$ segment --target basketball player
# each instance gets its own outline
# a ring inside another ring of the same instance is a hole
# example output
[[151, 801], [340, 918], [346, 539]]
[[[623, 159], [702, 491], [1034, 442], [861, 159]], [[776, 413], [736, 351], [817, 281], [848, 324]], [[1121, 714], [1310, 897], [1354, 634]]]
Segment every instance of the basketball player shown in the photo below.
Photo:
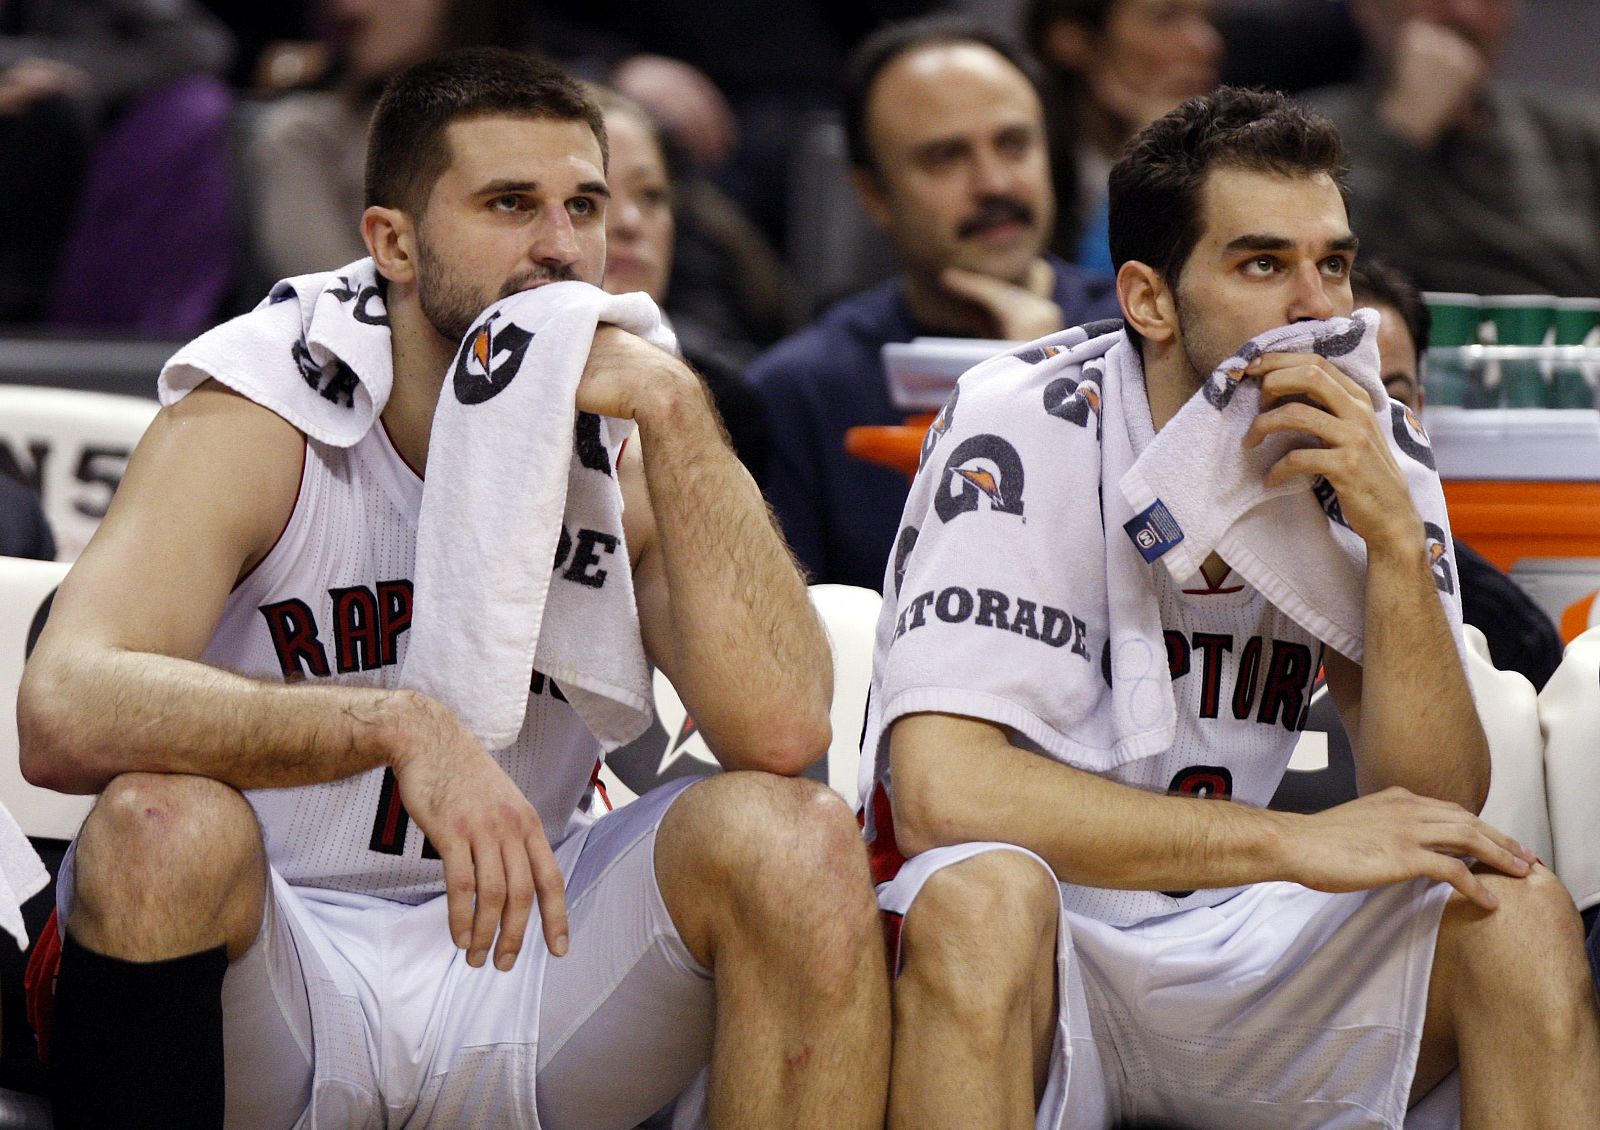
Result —
[[[1266, 475], [1269, 485], [1321, 474], [1366, 547], [1364, 665], [1344, 659], [1270, 604], [1215, 555], [1183, 585], [1152, 569], [1178, 721], [1170, 749], [1117, 764], [1086, 736], [1040, 720], [1063, 692], [978, 656], [999, 633], [1006, 595], [990, 591], [977, 615], [955, 598], [992, 579], [1009, 530], [1050, 519], [1065, 495], [1094, 522], [1116, 483], [1068, 482], [1044, 469], [1054, 449], [1027, 446], [988, 490], [1007, 504], [988, 507], [953, 476], [927, 515], [910, 506], [892, 578], [907, 601], [939, 593], [928, 612], [880, 638], [867, 752], [880, 755], [867, 818], [882, 907], [901, 916], [890, 1126], [1101, 1129], [1123, 1119], [1174, 1121], [1188, 1128], [1394, 1126], [1457, 1066], [1464, 1128], [1581, 1125], [1600, 1107], [1600, 1037], [1577, 916], [1562, 885], [1531, 853], [1475, 816], [1489, 788], [1488, 751], [1423, 543], [1422, 522], [1364, 391], [1321, 356], [1275, 353], [1252, 362], [1264, 405], [1244, 443], [1295, 430], [1319, 441], [1282, 457]], [[1145, 378], [1120, 379], [1129, 438], [1136, 454], [1242, 343], [1276, 326], [1349, 314], [1355, 241], [1345, 216], [1342, 147], [1334, 129], [1276, 96], [1226, 89], [1192, 100], [1141, 131], [1111, 175], [1111, 240], [1127, 334]], [[1361, 798], [1313, 817], [1263, 810], [1292, 752], [1304, 689], [1320, 652], [1355, 749]], [[945, 439], [931, 436], [922, 475], [952, 471], [967, 429], [998, 430], [1039, 405], [997, 400], [993, 381], [963, 388]], [[1074, 629], [1099, 682], [1103, 625]], [[923, 672], [965, 642], [969, 661], [931, 678]], [[1017, 592], [1011, 611], [1031, 629], [1038, 592]], [[1047, 561], [1027, 576], [1044, 586], [1055, 574]]]
[[[161, 413], [137, 451], [110, 515], [60, 591], [19, 705], [27, 775], [60, 790], [102, 793], [75, 844], [58, 900], [65, 932], [54, 1033], [59, 1125], [107, 1127], [635, 1127], [710, 1063], [710, 1118], [719, 1127], [881, 1126], [887, 1071], [887, 985], [864, 854], [847, 806], [795, 775], [826, 749], [831, 660], [802, 582], [693, 373], [673, 357], [609, 326], [598, 332], [577, 395], [577, 408], [638, 423], [617, 468], [646, 655], [671, 677], [727, 769], [746, 770], [656, 792], [580, 831], [569, 824], [599, 749], [554, 686], [537, 684], [518, 743], [492, 757], [441, 703], [396, 687], [391, 654], [377, 672], [284, 684], [261, 607], [300, 600], [325, 640], [341, 629], [329, 590], [407, 591], [435, 403], [459, 339], [484, 306], [557, 278], [599, 283], [605, 266], [606, 146], [600, 111], [559, 71], [512, 53], [480, 49], [413, 66], [386, 91], [372, 125], [362, 232], [377, 269], [391, 334], [394, 386], [381, 421], [354, 449], [330, 449], [245, 398], [210, 383]], [[373, 820], [386, 784], [400, 796], [400, 854], [380, 850]]]

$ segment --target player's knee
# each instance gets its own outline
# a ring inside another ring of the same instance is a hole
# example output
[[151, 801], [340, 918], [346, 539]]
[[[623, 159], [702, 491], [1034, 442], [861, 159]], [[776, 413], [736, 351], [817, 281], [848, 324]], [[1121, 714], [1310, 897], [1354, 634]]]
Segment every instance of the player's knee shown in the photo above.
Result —
[[975, 1019], [1008, 1014], [1029, 999], [1034, 987], [1041, 947], [1054, 947], [1060, 894], [1053, 876], [1033, 857], [1009, 850], [995, 850], [941, 869], [927, 880], [906, 916], [902, 932], [902, 982], [909, 978], [922, 991], [933, 994], [957, 1014]]
[[74, 868], [79, 898], [96, 902], [114, 898], [131, 885], [146, 886], [153, 880], [182, 883], [191, 887], [229, 883], [241, 867], [252, 865], [261, 855], [260, 832], [250, 805], [237, 790], [209, 779], [185, 775], [134, 773], [120, 775], [109, 783], [87, 819], [79, 837]]
[[864, 848], [853, 814], [839, 796], [816, 782], [757, 773], [730, 773], [709, 778], [684, 795], [669, 815], [667, 853], [731, 910], [739, 930], [780, 940], [789, 949], [812, 949], [849, 964], [862, 946], [882, 943]]
[[1484, 875], [1484, 882], [1499, 900], [1499, 908], [1490, 915], [1465, 908], [1453, 908], [1454, 943], [1460, 947], [1457, 965], [1467, 1008], [1506, 1006], [1511, 1001], [1552, 1038], [1561, 1043], [1575, 1022], [1575, 1009], [1586, 1004], [1591, 990], [1580, 917], [1565, 886], [1549, 869], [1540, 866], [1522, 880], [1499, 875]]

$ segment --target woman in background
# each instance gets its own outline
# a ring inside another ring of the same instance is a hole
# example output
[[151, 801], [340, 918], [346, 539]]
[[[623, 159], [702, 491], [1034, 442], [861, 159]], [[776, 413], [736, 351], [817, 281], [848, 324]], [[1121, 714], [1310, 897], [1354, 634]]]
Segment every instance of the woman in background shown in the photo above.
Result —
[[[644, 291], [665, 311], [673, 268], [676, 230], [676, 190], [661, 129], [641, 106], [606, 88], [590, 85], [589, 91], [604, 113], [610, 153], [607, 179], [611, 194], [606, 213], [607, 263], [603, 286], [610, 293]], [[670, 319], [685, 358], [700, 372], [714, 398], [739, 458], [753, 474], [759, 474], [765, 457], [765, 433], [758, 396], [741, 378], [743, 343], [724, 337], [716, 327], [692, 312], [676, 311]]]
[[1025, 17], [1026, 42], [1050, 74], [1045, 109], [1060, 217], [1052, 250], [1063, 258], [1110, 275], [1114, 272], [1107, 241], [1107, 177], [1128, 139], [1149, 122], [1218, 84], [1224, 43], [1214, 23], [1212, 0], [1032, 0]]

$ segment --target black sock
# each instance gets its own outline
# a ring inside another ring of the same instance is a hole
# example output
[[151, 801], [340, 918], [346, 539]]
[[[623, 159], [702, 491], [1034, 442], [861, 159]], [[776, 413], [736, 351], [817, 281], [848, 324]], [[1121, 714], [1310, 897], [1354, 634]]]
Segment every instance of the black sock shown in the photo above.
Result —
[[56, 1130], [157, 1130], [220, 1130], [224, 1117], [223, 1025], [220, 992], [228, 962], [224, 947], [172, 959], [145, 963], [121, 960], [87, 949], [69, 934], [64, 938], [49, 1055]]

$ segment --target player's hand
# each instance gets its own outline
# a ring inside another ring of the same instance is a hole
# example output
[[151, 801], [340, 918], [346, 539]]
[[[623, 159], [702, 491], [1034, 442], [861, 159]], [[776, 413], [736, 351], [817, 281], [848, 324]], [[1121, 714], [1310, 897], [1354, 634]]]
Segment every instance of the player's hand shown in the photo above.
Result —
[[1273, 488], [1298, 475], [1323, 475], [1337, 491], [1341, 510], [1352, 529], [1372, 547], [1406, 552], [1423, 546], [1423, 528], [1400, 467], [1383, 435], [1383, 427], [1365, 390], [1325, 358], [1308, 354], [1270, 353], [1260, 357], [1243, 371], [1262, 380], [1262, 410], [1244, 436], [1244, 447], [1255, 447], [1272, 434], [1288, 432], [1308, 434], [1321, 446], [1294, 448], [1273, 465], [1264, 479]]
[[1454, 30], [1422, 19], [1411, 19], [1401, 26], [1396, 36], [1387, 83], [1379, 104], [1379, 113], [1389, 128], [1420, 146], [1431, 147], [1470, 110], [1489, 75], [1490, 65], [1478, 48]]
[[598, 327], [576, 393], [576, 403], [579, 410], [620, 419], [638, 419], [641, 412], [647, 411], [653, 399], [677, 391], [699, 388], [699, 380], [685, 364], [665, 351], [614, 325], [603, 324]]
[[995, 277], [956, 267], [944, 268], [939, 277], [941, 285], [952, 294], [974, 308], [987, 323], [989, 335], [998, 340], [1027, 341], [1064, 329], [1062, 312], [1051, 296], [1054, 272], [1042, 261], [1035, 261], [1024, 285], [1015, 285]]
[[449, 927], [456, 945], [467, 951], [467, 963], [480, 968], [488, 958], [492, 944], [496, 968], [510, 970], [522, 947], [531, 911], [536, 897], [549, 952], [560, 957], [567, 951], [568, 929], [563, 880], [539, 816], [527, 799], [459, 719], [436, 701], [417, 695], [420, 707], [410, 726], [404, 750], [391, 759], [403, 804], [443, 858]]
[[1458, 805], [1393, 787], [1300, 819], [1302, 833], [1289, 846], [1288, 872], [1291, 879], [1311, 888], [1332, 892], [1364, 890], [1421, 877], [1448, 883], [1466, 899], [1491, 912], [1499, 902], [1466, 862], [1468, 858], [1513, 877], [1526, 877], [1537, 860], [1536, 854]]

